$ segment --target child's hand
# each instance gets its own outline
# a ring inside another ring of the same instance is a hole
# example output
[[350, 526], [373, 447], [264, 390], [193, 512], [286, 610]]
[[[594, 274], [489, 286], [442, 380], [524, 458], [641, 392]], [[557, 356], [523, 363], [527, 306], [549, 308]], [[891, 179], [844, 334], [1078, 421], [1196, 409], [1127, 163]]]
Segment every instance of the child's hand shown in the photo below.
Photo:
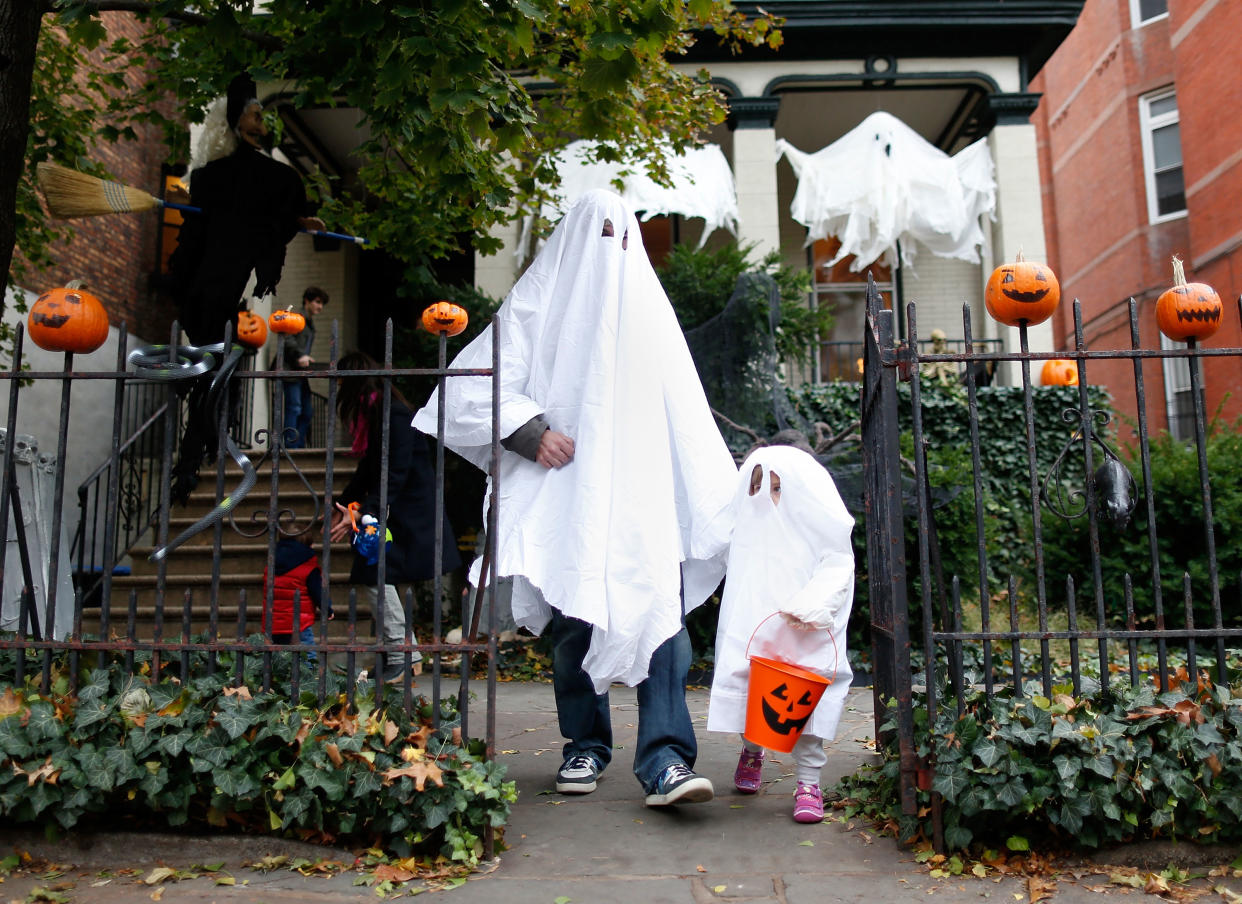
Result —
[[781, 612], [780, 615], [787, 625], [797, 630], [808, 631], [816, 629], [814, 625], [799, 618], [791, 613]]

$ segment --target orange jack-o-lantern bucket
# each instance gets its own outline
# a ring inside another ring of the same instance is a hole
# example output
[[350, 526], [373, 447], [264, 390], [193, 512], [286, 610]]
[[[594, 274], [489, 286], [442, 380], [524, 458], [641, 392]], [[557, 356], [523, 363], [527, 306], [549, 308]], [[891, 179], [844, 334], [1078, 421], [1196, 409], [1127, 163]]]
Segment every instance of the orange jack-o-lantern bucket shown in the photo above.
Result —
[[831, 679], [795, 665], [757, 656], [751, 656], [744, 737], [753, 743], [777, 752], [791, 752], [827, 687], [832, 683]]
[[[790, 662], [763, 656], [751, 656], [750, 648], [759, 632], [778, 612], [774, 612], [756, 625], [746, 645], [746, 658], [750, 659], [750, 678], [746, 693], [746, 727], [742, 734], [751, 743], [785, 754], [790, 753], [827, 688], [837, 677], [837, 664], [833, 662], [831, 679]], [[780, 641], [771, 652], [776, 656], [793, 658], [800, 662], [817, 661], [815, 647], [822, 643], [823, 634], [832, 644], [833, 659], [841, 656], [831, 631], [806, 633], [792, 628], [786, 629], [795, 633], [782, 633]], [[806, 639], [813, 635], [819, 639], [807, 646]], [[768, 652], [761, 641], [760, 648]]]

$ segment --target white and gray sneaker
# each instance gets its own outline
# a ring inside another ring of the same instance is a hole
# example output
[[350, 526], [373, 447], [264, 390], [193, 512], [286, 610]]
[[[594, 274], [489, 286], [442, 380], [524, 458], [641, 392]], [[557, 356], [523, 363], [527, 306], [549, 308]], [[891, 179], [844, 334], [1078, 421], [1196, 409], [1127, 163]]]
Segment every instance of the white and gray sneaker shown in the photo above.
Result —
[[556, 781], [556, 792], [566, 794], [586, 794], [596, 790], [597, 780], [600, 770], [598, 763], [591, 755], [575, 755], [566, 759], [557, 774]]
[[676, 763], [666, 768], [661, 774], [654, 792], [646, 796], [645, 805], [649, 807], [659, 807], [682, 803], [695, 803], [711, 801], [714, 796], [714, 789], [710, 780], [695, 773], [682, 763]]

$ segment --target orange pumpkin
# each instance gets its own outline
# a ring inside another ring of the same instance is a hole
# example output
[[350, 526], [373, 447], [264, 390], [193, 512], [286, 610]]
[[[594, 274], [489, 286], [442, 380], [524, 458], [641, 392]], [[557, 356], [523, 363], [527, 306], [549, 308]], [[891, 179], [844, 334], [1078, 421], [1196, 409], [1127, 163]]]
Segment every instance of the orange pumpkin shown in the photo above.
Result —
[[1054, 359], [1046, 361], [1041, 371], [1041, 384], [1047, 386], [1076, 386], [1079, 382], [1078, 366], [1075, 362], [1063, 359]]
[[267, 338], [267, 325], [264, 319], [251, 311], [243, 310], [238, 313], [236, 336], [238, 342], [247, 348], [256, 349], [261, 348]]
[[75, 280], [63, 288], [54, 288], [41, 295], [29, 309], [27, 321], [27, 331], [32, 341], [43, 350], [79, 353], [90, 353], [101, 347], [109, 335], [109, 323], [106, 311], [98, 298], [84, 290], [84, 284]]
[[1223, 304], [1217, 292], [1211, 287], [1202, 283], [1186, 283], [1183, 261], [1173, 256], [1174, 286], [1160, 295], [1156, 303], [1156, 316], [1158, 328], [1165, 336], [1174, 341], [1202, 340], [1210, 337], [1219, 329], [1223, 315]]
[[422, 325], [429, 332], [435, 335], [443, 332], [450, 336], [455, 336], [464, 331], [468, 323], [468, 315], [465, 309], [448, 301], [439, 301], [426, 308], [422, 315]]
[[300, 313], [289, 310], [276, 310], [269, 316], [268, 323], [273, 333], [296, 334], [301, 332], [305, 327], [305, 317]]
[[1017, 326], [1024, 323], [1029, 326], [1039, 324], [1050, 318], [1060, 301], [1060, 289], [1057, 277], [1045, 264], [1025, 261], [1020, 251], [1015, 262], [1001, 265], [992, 272], [985, 287], [985, 303], [989, 314], [996, 320], [1010, 326]]

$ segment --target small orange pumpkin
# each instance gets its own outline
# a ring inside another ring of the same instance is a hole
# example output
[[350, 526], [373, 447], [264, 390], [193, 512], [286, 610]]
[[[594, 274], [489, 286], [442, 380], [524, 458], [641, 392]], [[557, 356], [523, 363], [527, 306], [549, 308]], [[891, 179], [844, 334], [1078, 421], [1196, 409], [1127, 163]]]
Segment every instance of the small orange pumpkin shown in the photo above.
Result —
[[1156, 301], [1156, 316], [1158, 328], [1165, 336], [1174, 341], [1202, 340], [1210, 337], [1219, 329], [1223, 315], [1223, 304], [1217, 292], [1211, 287], [1202, 283], [1186, 283], [1183, 262], [1174, 255], [1173, 259], [1174, 286], [1161, 294]]
[[1051, 317], [1061, 299], [1059, 282], [1053, 271], [1044, 264], [1026, 261], [1020, 250], [1015, 261], [997, 267], [990, 276], [985, 287], [985, 302], [988, 312], [995, 320], [1010, 326], [1017, 326], [1025, 322], [1028, 326], [1040, 324]]
[[109, 335], [109, 323], [106, 311], [97, 297], [85, 291], [85, 285], [80, 281], [73, 281], [63, 288], [54, 288], [39, 296], [28, 312], [27, 331], [32, 341], [43, 350], [79, 353], [91, 353], [103, 345]]
[[1041, 371], [1041, 384], [1047, 386], [1077, 386], [1079, 382], [1078, 366], [1075, 362], [1063, 359], [1054, 359], [1046, 361]]
[[238, 313], [236, 336], [238, 342], [247, 348], [256, 349], [262, 347], [267, 338], [267, 325], [264, 319], [251, 311], [243, 310]]
[[305, 328], [305, 317], [300, 313], [289, 310], [276, 310], [268, 317], [268, 324], [273, 332], [285, 334], [298, 334]]
[[465, 309], [448, 301], [439, 301], [426, 308], [422, 314], [422, 325], [426, 330], [434, 335], [444, 332], [449, 336], [456, 336], [466, 329], [468, 322], [468, 315]]

